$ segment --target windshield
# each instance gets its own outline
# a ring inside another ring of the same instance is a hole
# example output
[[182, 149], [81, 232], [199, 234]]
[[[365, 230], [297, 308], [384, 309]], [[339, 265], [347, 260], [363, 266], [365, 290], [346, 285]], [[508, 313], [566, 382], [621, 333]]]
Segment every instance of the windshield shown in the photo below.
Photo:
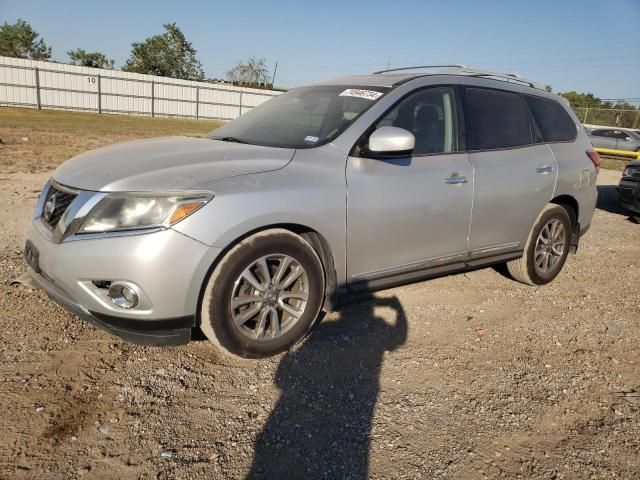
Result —
[[389, 89], [384, 87], [316, 86], [294, 89], [262, 104], [249, 112], [213, 131], [207, 138], [251, 144], [289, 148], [309, 148], [329, 142], [350, 125], [360, 115], [374, 104]]

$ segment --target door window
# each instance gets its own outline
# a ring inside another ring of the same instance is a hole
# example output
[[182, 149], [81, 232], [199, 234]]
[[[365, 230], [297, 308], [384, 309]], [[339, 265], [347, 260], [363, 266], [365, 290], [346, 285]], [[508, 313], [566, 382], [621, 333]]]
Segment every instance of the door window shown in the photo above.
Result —
[[614, 131], [612, 136], [617, 139], [624, 140], [630, 139], [630, 137], [626, 132], [618, 131]]
[[415, 137], [415, 147], [412, 155], [421, 155], [453, 152], [457, 150], [457, 134], [455, 112], [455, 101], [454, 92], [451, 87], [435, 87], [422, 90], [412, 94], [403, 100], [390, 111], [376, 124], [376, 129], [387, 125], [405, 129], [413, 133]]
[[532, 131], [527, 110], [523, 101], [519, 94], [504, 91], [473, 88], [466, 88], [466, 116], [469, 120], [469, 125], [473, 134], [471, 149], [476, 150], [508, 148], [532, 144]]
[[610, 138], [614, 138], [613, 132], [609, 130], [595, 130], [591, 132], [592, 136], [597, 136]]

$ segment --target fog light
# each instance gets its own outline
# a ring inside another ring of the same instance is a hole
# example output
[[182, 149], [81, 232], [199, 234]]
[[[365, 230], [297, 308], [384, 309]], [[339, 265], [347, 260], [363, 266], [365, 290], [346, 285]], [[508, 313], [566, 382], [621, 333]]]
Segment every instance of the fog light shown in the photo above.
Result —
[[139, 301], [139, 296], [137, 292], [137, 287], [133, 284], [121, 282], [114, 282], [110, 285], [108, 294], [114, 304], [118, 307], [128, 309], [136, 307]]

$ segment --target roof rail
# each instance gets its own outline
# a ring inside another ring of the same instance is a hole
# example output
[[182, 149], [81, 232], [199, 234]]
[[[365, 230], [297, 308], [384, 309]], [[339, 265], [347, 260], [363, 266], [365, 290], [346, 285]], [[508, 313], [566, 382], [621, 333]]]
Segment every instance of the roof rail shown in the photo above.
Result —
[[502, 80], [508, 82], [516, 82], [540, 90], [545, 90], [544, 85], [527, 79], [513, 73], [506, 73], [487, 71], [471, 68], [461, 64], [454, 64], [450, 65], [428, 65], [408, 67], [396, 68], [377, 71], [372, 73], [379, 74], [401, 71], [424, 69], [440, 68], [445, 69], [437, 73], [441, 74], [464, 75], [477, 77], [492, 78]]
[[536, 89], [545, 90], [544, 85], [527, 79], [513, 73], [506, 73], [487, 71], [465, 67], [461, 68], [455, 68], [455, 67], [438, 73], [444, 74], [465, 75], [471, 76], [491, 78], [503, 80], [507, 82], [517, 82]]
[[453, 64], [449, 65], [426, 65], [418, 66], [387, 69], [373, 72], [373, 74], [380, 74], [399, 71], [413, 70], [420, 69], [443, 68], [457, 68], [462, 69], [467, 68], [466, 65], [458, 64]]

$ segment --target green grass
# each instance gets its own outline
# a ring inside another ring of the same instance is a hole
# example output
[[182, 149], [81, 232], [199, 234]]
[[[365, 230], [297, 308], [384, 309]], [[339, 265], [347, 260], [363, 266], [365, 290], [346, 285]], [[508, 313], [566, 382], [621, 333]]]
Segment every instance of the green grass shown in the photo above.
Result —
[[221, 125], [222, 121], [169, 118], [156, 118], [76, 112], [0, 107], [0, 164], [5, 172], [25, 171], [30, 172], [50, 171], [67, 159], [84, 151], [114, 143], [142, 138], [172, 135], [203, 136]]
[[161, 134], [169, 134], [177, 132], [184, 135], [203, 135], [220, 125], [222, 121], [173, 118], [156, 118], [136, 116], [100, 114], [95, 113], [48, 110], [41, 110], [5, 107], [0, 107], [0, 127], [23, 128], [33, 128], [66, 132], [96, 134], [144, 134], [148, 133]]

